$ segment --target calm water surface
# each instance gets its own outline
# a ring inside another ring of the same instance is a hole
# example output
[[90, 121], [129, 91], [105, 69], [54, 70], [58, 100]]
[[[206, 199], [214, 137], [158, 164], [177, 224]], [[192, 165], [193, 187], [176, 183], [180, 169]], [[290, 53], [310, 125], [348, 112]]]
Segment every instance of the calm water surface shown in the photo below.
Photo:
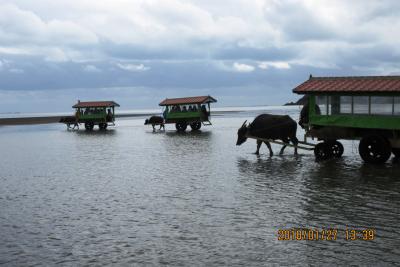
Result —
[[[143, 126], [143, 119], [119, 120], [117, 127], [104, 133], [96, 131], [92, 133], [67, 131], [63, 125], [18, 126], [0, 127], [0, 263], [7, 266], [60, 265], [70, 266], [83, 265], [117, 265], [230, 266], [309, 265], [344, 265], [390, 266], [400, 263], [400, 164], [390, 161], [381, 167], [362, 164], [357, 151], [357, 143], [345, 142], [345, 153], [343, 158], [320, 163], [315, 162], [312, 153], [301, 151], [299, 156], [294, 156], [290, 147], [283, 156], [269, 157], [265, 145], [260, 156], [252, 154], [256, 148], [255, 140], [249, 140], [239, 148], [235, 146], [237, 130], [245, 119], [252, 120], [259, 111], [226, 114], [213, 118], [213, 127], [203, 127], [202, 132], [177, 134], [172, 124], [167, 126], [167, 131], [152, 133], [151, 128]], [[277, 241], [278, 229], [303, 228], [339, 228], [337, 241]], [[346, 241], [344, 231], [346, 226], [350, 228], [372, 228], [376, 230], [375, 241]], [[274, 109], [272, 113], [286, 113], [298, 118], [298, 109]], [[278, 154], [280, 147], [274, 145], [273, 149]]]

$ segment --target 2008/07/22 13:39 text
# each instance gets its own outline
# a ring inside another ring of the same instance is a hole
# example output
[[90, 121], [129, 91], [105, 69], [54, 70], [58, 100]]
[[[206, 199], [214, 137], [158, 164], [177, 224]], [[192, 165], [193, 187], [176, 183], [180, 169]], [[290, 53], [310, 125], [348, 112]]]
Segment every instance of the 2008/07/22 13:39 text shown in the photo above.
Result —
[[368, 228], [362, 229], [353, 229], [347, 228], [344, 230], [335, 229], [331, 228], [325, 229], [315, 229], [295, 228], [290, 229], [279, 229], [277, 233], [279, 241], [286, 241], [295, 240], [299, 241], [303, 240], [312, 241], [320, 241], [318, 240], [327, 241], [334, 241], [338, 239], [338, 234], [346, 240], [351, 241], [359, 240], [370, 241], [374, 240], [376, 235], [376, 230]]

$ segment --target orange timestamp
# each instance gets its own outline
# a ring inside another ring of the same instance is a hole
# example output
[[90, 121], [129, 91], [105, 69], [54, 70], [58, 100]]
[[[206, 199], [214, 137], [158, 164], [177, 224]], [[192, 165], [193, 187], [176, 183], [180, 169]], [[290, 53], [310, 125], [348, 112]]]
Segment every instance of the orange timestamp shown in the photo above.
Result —
[[342, 239], [350, 241], [361, 240], [367, 241], [371, 241], [375, 239], [376, 233], [376, 229], [352, 229], [348, 228], [341, 230], [334, 228], [323, 229], [311, 228], [308, 229], [304, 228], [293, 228], [289, 229], [278, 229], [277, 234], [277, 239], [280, 241], [288, 241], [295, 240], [299, 241], [303, 240], [312, 241], [335, 241], [339, 239]]

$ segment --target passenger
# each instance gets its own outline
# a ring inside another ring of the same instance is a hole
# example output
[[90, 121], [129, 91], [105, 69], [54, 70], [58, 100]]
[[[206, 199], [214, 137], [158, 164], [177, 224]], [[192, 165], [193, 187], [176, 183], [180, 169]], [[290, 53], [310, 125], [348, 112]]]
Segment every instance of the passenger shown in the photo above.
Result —
[[207, 115], [207, 110], [205, 106], [206, 105], [202, 105], [201, 107], [201, 111], [205, 114]]
[[85, 108], [84, 115], [87, 115], [89, 112], [89, 108]]
[[112, 118], [112, 114], [111, 109], [108, 109], [107, 114], [108, 119], [111, 119]]
[[186, 106], [183, 106], [182, 112], [183, 110], [183, 112], [187, 112], [187, 110]]
[[197, 106], [195, 104], [193, 107], [193, 111], [196, 112], [197, 110]]
[[181, 108], [178, 104], [177, 109], [176, 111], [178, 112], [181, 112]]

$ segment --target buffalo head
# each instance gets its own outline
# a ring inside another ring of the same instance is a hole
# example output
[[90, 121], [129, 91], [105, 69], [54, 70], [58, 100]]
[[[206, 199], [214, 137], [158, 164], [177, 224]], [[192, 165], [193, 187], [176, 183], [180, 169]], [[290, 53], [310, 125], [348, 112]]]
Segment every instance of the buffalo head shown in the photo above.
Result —
[[246, 125], [247, 119], [239, 129], [237, 133], [238, 135], [238, 137], [236, 145], [240, 145], [244, 143], [247, 139], [246, 134], [248, 129]]
[[144, 125], [150, 124], [149, 123], [149, 119], [146, 119]]

